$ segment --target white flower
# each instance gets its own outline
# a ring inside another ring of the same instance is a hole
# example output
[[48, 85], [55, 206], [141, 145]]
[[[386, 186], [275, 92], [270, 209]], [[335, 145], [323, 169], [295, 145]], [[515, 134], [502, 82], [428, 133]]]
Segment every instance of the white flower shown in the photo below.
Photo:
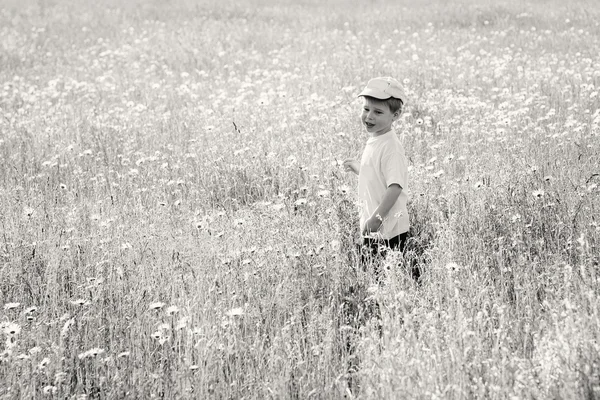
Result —
[[180, 319], [175, 327], [178, 330], [184, 329], [187, 325], [189, 321], [189, 319], [188, 317], [184, 317]]
[[451, 263], [446, 264], [445, 268], [450, 272], [454, 272], [460, 270], [461, 268], [458, 264], [454, 262], [449, 262]]
[[244, 314], [244, 309], [240, 307], [238, 307], [227, 311], [226, 314], [226, 315], [231, 317], [236, 316], [240, 316]]
[[46, 357], [47, 358], [42, 359], [38, 366], [39, 369], [43, 369], [50, 363], [50, 359]]
[[19, 334], [21, 330], [21, 328], [18, 324], [12, 323], [7, 323], [3, 328], [3, 332], [8, 336], [15, 336]]
[[178, 313], [180, 311], [178, 307], [173, 305], [174, 306], [169, 306], [165, 311], [167, 315], [171, 316]]
[[540, 198], [544, 197], [545, 192], [542, 190], [536, 190], [532, 192], [532, 194], [534, 197], [539, 199]]
[[245, 220], [241, 218], [237, 219], [236, 218], [233, 222], [233, 225], [236, 226], [241, 226], [245, 224]]
[[78, 299], [70, 301], [71, 304], [78, 306], [85, 306], [90, 304], [89, 301], [79, 298], [81, 299]]
[[157, 310], [162, 308], [165, 304], [166, 303], [158, 302], [154, 302], [149, 305], [149, 310]]
[[52, 395], [56, 393], [57, 392], [57, 388], [54, 386], [50, 385], [43, 387], [43, 393], [46, 395]]
[[9, 302], [4, 305], [4, 310], [9, 310], [17, 308], [20, 306], [20, 303], [16, 302]]
[[93, 348], [86, 351], [84, 352], [79, 354], [78, 357], [79, 359], [92, 358], [104, 353], [105, 351], [104, 349], [98, 348]]
[[162, 332], [163, 331], [167, 331], [171, 329], [171, 325], [167, 323], [162, 323], [158, 325], [157, 329]]

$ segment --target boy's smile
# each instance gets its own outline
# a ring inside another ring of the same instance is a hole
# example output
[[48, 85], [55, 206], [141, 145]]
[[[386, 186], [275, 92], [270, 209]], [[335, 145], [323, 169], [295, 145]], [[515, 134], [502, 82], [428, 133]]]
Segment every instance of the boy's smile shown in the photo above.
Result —
[[398, 118], [399, 113], [393, 113], [391, 112], [387, 103], [368, 96], [363, 96], [363, 107], [361, 115], [361, 120], [366, 129], [371, 135], [373, 138], [384, 134], [391, 130], [392, 123]]

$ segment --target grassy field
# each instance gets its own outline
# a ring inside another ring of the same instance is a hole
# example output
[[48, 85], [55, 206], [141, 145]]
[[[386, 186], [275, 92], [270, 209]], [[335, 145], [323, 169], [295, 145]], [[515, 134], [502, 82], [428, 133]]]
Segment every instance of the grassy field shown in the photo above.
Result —
[[[600, 199], [600, 6], [594, 1], [352, 1], [30, 0], [2, 0], [0, 8], [0, 399], [56, 398], [325, 399], [592, 399], [600, 397]], [[414, 251], [389, 256], [386, 283], [378, 287], [369, 272], [355, 271], [355, 177], [344, 173], [339, 161], [359, 156], [367, 137], [360, 125], [356, 95], [369, 78], [382, 74], [403, 81], [411, 101], [397, 126], [410, 161], [410, 204]], [[361, 306], [375, 300], [381, 305], [383, 335]], [[346, 324], [343, 307], [355, 304], [360, 324]], [[413, 263], [422, 269], [422, 281], [418, 285], [404, 266]], [[349, 386], [348, 364], [359, 366]], [[347, 339], [357, 346], [354, 353], [346, 352]]]

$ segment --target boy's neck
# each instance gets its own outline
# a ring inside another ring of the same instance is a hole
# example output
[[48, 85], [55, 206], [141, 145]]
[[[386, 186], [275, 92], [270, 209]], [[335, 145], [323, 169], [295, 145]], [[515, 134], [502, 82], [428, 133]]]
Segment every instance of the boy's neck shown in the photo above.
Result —
[[391, 126], [390, 128], [389, 128], [385, 131], [381, 133], [375, 133], [371, 134], [371, 137], [374, 138], [381, 136], [386, 134], [392, 130]]

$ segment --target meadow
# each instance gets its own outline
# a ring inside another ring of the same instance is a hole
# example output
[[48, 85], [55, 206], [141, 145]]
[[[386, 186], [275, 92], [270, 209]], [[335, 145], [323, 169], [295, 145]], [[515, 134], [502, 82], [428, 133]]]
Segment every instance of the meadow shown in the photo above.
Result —
[[[0, 399], [188, 398], [196, 399], [592, 399], [600, 397], [600, 162], [600, 7], [594, 0], [446, 1], [188, 0], [1, 0], [0, 11]], [[359, 156], [367, 137], [360, 124], [357, 94], [371, 76], [393, 76], [403, 82], [410, 99], [397, 127], [410, 163], [411, 251], [388, 256], [386, 282], [377, 285], [369, 271], [356, 270], [356, 177], [343, 172], [341, 160]], [[343, 307], [379, 302], [384, 330], [381, 334], [366, 312], [358, 312], [359, 324], [346, 323]], [[411, 264], [422, 270], [419, 283], [410, 276]], [[357, 350], [349, 354], [343, 343], [351, 338]], [[358, 365], [358, 371], [349, 377], [348, 364]]]

